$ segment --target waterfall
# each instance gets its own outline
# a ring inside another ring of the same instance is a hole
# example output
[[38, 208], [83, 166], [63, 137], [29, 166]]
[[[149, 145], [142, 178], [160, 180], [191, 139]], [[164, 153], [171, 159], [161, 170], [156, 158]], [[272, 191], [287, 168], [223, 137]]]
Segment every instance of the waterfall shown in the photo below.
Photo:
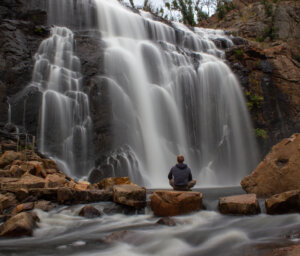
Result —
[[129, 176], [134, 182], [152, 187], [168, 187], [167, 173], [176, 162], [176, 156], [183, 153], [185, 161], [191, 168], [198, 186], [235, 185], [257, 165], [257, 152], [250, 119], [239, 84], [231, 70], [224, 62], [224, 52], [216, 47], [214, 42], [220, 40], [228, 46], [233, 46], [232, 40], [220, 30], [197, 28], [189, 28], [182, 24], [174, 22], [170, 23], [163, 22], [149, 13], [141, 11], [135, 12], [121, 4], [116, 0], [52, 0], [47, 2], [49, 25], [55, 25], [51, 33], [51, 37], [43, 41], [37, 53], [32, 85], [42, 91], [42, 101], [40, 120], [39, 149], [55, 159], [67, 174], [79, 177], [88, 175], [88, 171], [94, 164], [92, 134], [92, 123], [89, 111], [89, 99], [82, 89], [82, 79], [80, 59], [74, 53], [75, 40], [71, 29], [76, 31], [97, 29], [103, 43], [99, 44], [99, 50], [104, 51], [104, 60], [97, 78], [100, 83], [108, 86], [112, 107], [111, 118], [114, 140], [109, 154], [97, 161], [99, 169], [109, 166], [109, 176]]
[[[103, 80], [109, 85], [113, 106], [113, 121], [115, 129], [115, 134], [121, 134], [114, 144], [121, 152], [126, 144], [126, 149], [119, 158], [128, 164], [128, 157], [135, 158], [138, 163], [130, 167], [132, 173], [140, 173], [146, 185], [157, 187], [167, 185], [167, 174], [170, 168], [176, 161], [176, 155], [183, 154], [200, 186], [237, 184], [257, 164], [256, 151], [251, 124], [240, 87], [234, 75], [222, 59], [224, 52], [218, 49], [213, 42], [216, 38], [221, 38], [228, 46], [233, 45], [231, 41], [222, 31], [197, 28], [193, 31], [180, 23], [165, 24], [156, 20], [151, 14], [143, 12], [135, 13], [123, 6], [117, 0], [95, 0], [97, 12], [99, 30], [106, 43]], [[115, 161], [117, 156], [113, 155], [108, 159], [108, 163], [112, 163], [111, 158]], [[141, 182], [134, 175], [132, 179]]]
[[42, 93], [42, 101], [40, 123], [39, 149], [56, 160], [61, 167], [67, 174], [80, 177], [85, 175], [91, 167], [91, 163], [89, 160], [89, 148], [91, 148], [91, 142], [89, 137], [92, 127], [92, 123], [89, 112], [89, 101], [88, 97], [81, 89], [81, 82], [82, 76], [80, 72], [80, 61], [74, 54], [74, 38], [72, 30], [62, 27], [54, 27], [51, 31], [51, 37], [42, 42], [35, 57], [36, 59], [31, 86], [37, 86]]

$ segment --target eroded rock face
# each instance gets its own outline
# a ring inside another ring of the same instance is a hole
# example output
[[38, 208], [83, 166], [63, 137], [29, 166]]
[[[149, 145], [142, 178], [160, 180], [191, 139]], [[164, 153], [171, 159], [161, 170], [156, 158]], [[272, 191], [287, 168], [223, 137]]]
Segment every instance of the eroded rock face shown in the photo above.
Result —
[[11, 237], [28, 236], [32, 236], [34, 228], [37, 226], [37, 221], [38, 223], [39, 219], [34, 213], [23, 212], [16, 215], [9, 219], [1, 226], [0, 227], [0, 237]]
[[198, 192], [174, 191], [164, 191], [155, 191], [151, 196], [151, 208], [155, 215], [160, 216], [173, 216], [190, 213], [191, 212], [198, 211], [202, 209], [202, 194]]
[[219, 210], [222, 214], [226, 214], [247, 215], [251, 215], [260, 213], [260, 210], [257, 198], [255, 194], [248, 194], [244, 195], [238, 195], [226, 197], [223, 197], [219, 199]]
[[283, 193], [274, 195], [269, 198], [265, 200], [266, 212], [269, 214], [281, 214], [292, 213], [296, 212], [300, 213], [300, 190], [291, 190], [293, 191], [288, 191]]
[[124, 184], [122, 185], [115, 185], [113, 188], [113, 201], [117, 203], [129, 206], [138, 209], [142, 208], [146, 206], [146, 188], [135, 185], [132, 185]]
[[271, 151], [252, 173], [241, 181], [241, 184], [244, 190], [248, 193], [254, 193], [260, 197], [267, 197], [276, 194], [291, 190], [300, 189], [300, 168], [299, 170], [300, 162], [300, 134], [295, 134], [287, 139], [282, 140], [282, 141], [273, 147]]

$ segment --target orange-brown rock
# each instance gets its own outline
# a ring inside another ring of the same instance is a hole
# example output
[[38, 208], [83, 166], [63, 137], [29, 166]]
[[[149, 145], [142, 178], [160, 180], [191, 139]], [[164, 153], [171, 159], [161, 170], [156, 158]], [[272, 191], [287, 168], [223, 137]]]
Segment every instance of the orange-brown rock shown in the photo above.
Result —
[[49, 201], [43, 200], [41, 200], [34, 203], [34, 208], [36, 209], [40, 209], [47, 212], [48, 211], [50, 211], [56, 207], [56, 204], [53, 203]]
[[8, 165], [9, 165], [15, 160], [20, 159], [18, 160], [23, 160], [25, 155], [20, 152], [11, 151], [7, 151], [1, 156], [0, 161], [0, 168], [2, 168]]
[[29, 174], [25, 174], [19, 179], [11, 181], [13, 182], [8, 182], [6, 179], [4, 182], [2, 178], [0, 181], [1, 189], [3, 190], [14, 191], [22, 188], [26, 189], [35, 188], [43, 188], [45, 185], [45, 180], [42, 178]]
[[51, 174], [47, 175], [46, 180], [45, 178], [46, 186], [46, 187], [50, 188], [59, 187], [63, 187], [67, 182], [66, 178], [65, 180], [65, 175], [58, 173], [54, 173], [56, 174]]
[[9, 208], [10, 208], [16, 205], [17, 203], [17, 201], [15, 195], [11, 193], [8, 193], [4, 194], [0, 194], [0, 212], [1, 212], [6, 209]]
[[296, 212], [300, 213], [300, 190], [291, 190], [293, 191], [288, 191], [283, 193], [277, 194], [272, 196], [265, 201], [266, 211], [269, 214], [283, 214]]
[[7, 220], [4, 224], [0, 226], [0, 237], [11, 237], [28, 236], [32, 236], [33, 232], [33, 230], [37, 225], [38, 220], [39, 222], [39, 218], [33, 213], [23, 212], [14, 216]]
[[16, 206], [13, 210], [11, 214], [14, 215], [15, 215], [21, 212], [28, 211], [32, 210], [34, 207], [34, 203], [32, 202], [27, 202], [29, 203], [20, 204]]
[[122, 185], [117, 185], [113, 186], [113, 201], [117, 203], [133, 207], [138, 209], [146, 206], [146, 188], [135, 185], [124, 184]]
[[300, 244], [295, 244], [297, 245], [293, 245], [277, 248], [273, 249], [263, 254], [260, 255], [263, 256], [299, 256], [300, 254]]
[[156, 191], [151, 195], [151, 208], [155, 215], [160, 216], [174, 216], [188, 213], [198, 211], [202, 209], [202, 194], [198, 192], [180, 191], [167, 191], [162, 190]]
[[75, 184], [74, 188], [78, 190], [85, 190], [90, 189], [92, 188], [91, 184], [87, 181], [80, 181], [76, 184]]
[[244, 178], [241, 182], [243, 189], [249, 193], [254, 193], [258, 196], [265, 197], [291, 190], [299, 189], [300, 187], [300, 134], [295, 134], [287, 139], [282, 140], [282, 141], [273, 147], [271, 151], [252, 173], [248, 176]]
[[100, 182], [95, 185], [97, 185], [99, 189], [113, 189], [111, 188], [115, 185], [130, 184], [134, 184], [130, 181], [129, 177], [109, 177], [111, 178], [106, 178], [101, 180]]
[[260, 213], [260, 209], [257, 198], [255, 194], [247, 194], [243, 195], [237, 195], [233, 196], [223, 197], [219, 199], [219, 210], [222, 214], [226, 214], [247, 215], [251, 215]]

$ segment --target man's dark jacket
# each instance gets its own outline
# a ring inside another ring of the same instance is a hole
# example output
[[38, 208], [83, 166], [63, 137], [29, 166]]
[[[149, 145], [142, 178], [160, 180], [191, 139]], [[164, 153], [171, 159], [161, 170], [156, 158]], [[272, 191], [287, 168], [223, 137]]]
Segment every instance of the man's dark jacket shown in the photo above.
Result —
[[190, 168], [185, 164], [183, 163], [179, 163], [172, 167], [172, 168], [169, 173], [168, 178], [170, 181], [173, 177], [174, 179], [174, 185], [177, 186], [184, 186], [188, 185], [188, 182], [192, 180], [192, 176]]

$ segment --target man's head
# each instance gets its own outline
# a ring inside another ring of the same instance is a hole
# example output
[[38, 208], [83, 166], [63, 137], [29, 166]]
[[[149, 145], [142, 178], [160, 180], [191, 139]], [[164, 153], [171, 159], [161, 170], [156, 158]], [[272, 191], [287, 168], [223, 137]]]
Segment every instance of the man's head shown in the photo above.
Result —
[[178, 155], [177, 158], [177, 162], [179, 163], [183, 163], [184, 161], [184, 156], [182, 155]]

